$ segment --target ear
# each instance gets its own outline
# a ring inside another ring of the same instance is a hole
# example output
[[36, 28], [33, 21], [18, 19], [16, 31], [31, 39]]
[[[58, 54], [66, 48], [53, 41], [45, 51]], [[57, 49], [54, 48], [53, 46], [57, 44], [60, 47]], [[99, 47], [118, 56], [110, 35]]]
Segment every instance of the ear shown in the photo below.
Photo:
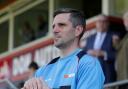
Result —
[[76, 37], [80, 36], [80, 35], [83, 31], [83, 29], [84, 31], [83, 26], [79, 25], [77, 27], [76, 25], [75, 34]]

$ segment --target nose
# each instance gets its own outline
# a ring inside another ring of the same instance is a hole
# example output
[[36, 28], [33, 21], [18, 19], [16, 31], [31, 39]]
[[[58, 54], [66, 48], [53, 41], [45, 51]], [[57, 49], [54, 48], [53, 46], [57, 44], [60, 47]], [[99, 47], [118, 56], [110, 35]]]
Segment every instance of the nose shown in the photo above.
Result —
[[53, 31], [54, 33], [58, 33], [60, 31], [59, 26], [55, 25], [53, 27]]

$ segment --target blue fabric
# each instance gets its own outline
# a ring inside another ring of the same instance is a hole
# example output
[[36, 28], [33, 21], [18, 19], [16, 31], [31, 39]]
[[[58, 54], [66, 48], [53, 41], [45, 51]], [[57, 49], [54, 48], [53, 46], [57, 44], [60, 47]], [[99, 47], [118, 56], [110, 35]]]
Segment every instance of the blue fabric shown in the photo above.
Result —
[[66, 89], [103, 89], [104, 80], [104, 76], [100, 65], [96, 58], [93, 57], [89, 55], [84, 55], [78, 62], [78, 58], [77, 55], [81, 50], [82, 49], [77, 49], [76, 51], [67, 56], [63, 58], [61, 58], [54, 63], [50, 64], [47, 65], [37, 70], [35, 77], [40, 77], [44, 79], [50, 88], [57, 89], [61, 89], [62, 85], [64, 87], [69, 86], [72, 88], [63, 88]]

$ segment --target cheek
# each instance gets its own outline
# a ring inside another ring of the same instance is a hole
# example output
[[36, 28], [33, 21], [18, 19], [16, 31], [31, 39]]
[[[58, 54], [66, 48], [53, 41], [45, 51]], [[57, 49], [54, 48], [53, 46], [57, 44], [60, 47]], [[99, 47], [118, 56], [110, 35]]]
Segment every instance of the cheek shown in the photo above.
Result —
[[65, 37], [68, 39], [74, 38], [75, 36], [75, 32], [71, 30], [72, 31], [69, 31], [65, 33]]
[[63, 37], [64, 35], [64, 38], [70, 38], [74, 36], [75, 34], [75, 30], [74, 32], [75, 29], [71, 27], [64, 27], [66, 28], [62, 29], [61, 33]]

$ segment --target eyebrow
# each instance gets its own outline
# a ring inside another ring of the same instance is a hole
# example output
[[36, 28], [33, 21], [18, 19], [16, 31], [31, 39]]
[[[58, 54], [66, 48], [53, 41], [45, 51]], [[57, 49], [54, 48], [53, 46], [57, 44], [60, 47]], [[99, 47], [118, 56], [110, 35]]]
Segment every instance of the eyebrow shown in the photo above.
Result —
[[[60, 26], [65, 26], [67, 24], [63, 22], [59, 22], [61, 23], [56, 23]], [[52, 26], [54, 29], [55, 25], [55, 24], [53, 24]]]
[[58, 25], [63, 26], [67, 24], [64, 23], [58, 23]]

